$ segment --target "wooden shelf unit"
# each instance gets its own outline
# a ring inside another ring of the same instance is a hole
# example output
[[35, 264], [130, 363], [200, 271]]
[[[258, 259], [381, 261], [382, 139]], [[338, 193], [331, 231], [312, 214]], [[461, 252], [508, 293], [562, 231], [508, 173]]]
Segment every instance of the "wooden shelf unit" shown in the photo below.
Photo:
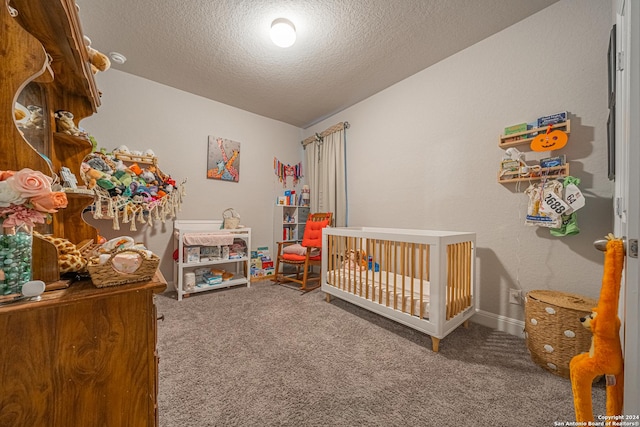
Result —
[[[542, 168], [540, 172], [537, 176], [532, 176], [502, 179], [498, 171], [497, 181], [502, 184], [509, 183], [541, 180], [545, 177], [559, 178], [569, 176], [570, 167], [568, 162], [563, 165], [547, 168]], [[498, 146], [503, 149], [525, 145], [529, 145], [537, 136], [523, 138], [513, 141], [510, 139], [526, 136], [537, 131], [538, 134], [547, 132], [548, 126], [544, 127], [540, 127], [517, 133], [506, 135], [500, 135], [499, 139]], [[570, 119], [550, 126], [552, 130], [563, 130], [568, 136], [570, 133]]]
[[[62, 290], [47, 290], [40, 301], [21, 301], [0, 307], [0, 385], [0, 426], [48, 426], [55, 427], [100, 425], [158, 427], [157, 396], [158, 392], [157, 321], [154, 295], [166, 289], [166, 282], [159, 271], [152, 280], [105, 288], [97, 288], [88, 280], [66, 283]], [[96, 112], [100, 104], [100, 96], [90, 66], [75, 0], [12, 0], [0, 8], [0, 146], [0, 170], [34, 169], [52, 177], [65, 165], [79, 178], [82, 159], [93, 149], [88, 139], [55, 132], [54, 111], [63, 110], [73, 113], [75, 124]], [[90, 194], [67, 192], [68, 207], [53, 214], [52, 224], [38, 227], [38, 232], [68, 239], [79, 248], [88, 241], [97, 241], [98, 230], [86, 223], [82, 216], [83, 209], [94, 201]], [[45, 281], [48, 289], [60, 279], [57, 248], [50, 242], [33, 237], [32, 278]], [[42, 111], [41, 121], [28, 129], [13, 118], [16, 103]], [[8, 6], [16, 10], [17, 16], [11, 16]]]
[[295, 242], [300, 243], [302, 240], [307, 219], [310, 212], [310, 206], [286, 205], [276, 205], [274, 215], [274, 248], [278, 247], [277, 242]]
[[[178, 259], [174, 264], [174, 284], [177, 293], [178, 301], [195, 293], [246, 284], [250, 288], [251, 228], [222, 229], [222, 220], [174, 220], [174, 248], [177, 252]], [[232, 234], [234, 239], [242, 239], [246, 244], [246, 252], [242, 257], [236, 258], [223, 257], [211, 260], [201, 260], [189, 262], [185, 257], [185, 248], [189, 247], [184, 242], [184, 235], [189, 233], [194, 234], [202, 233], [207, 234]], [[233, 273], [233, 277], [216, 284], [197, 283], [192, 289], [187, 289], [185, 285], [185, 272], [193, 272], [200, 268], [210, 269], [215, 267]]]
[[533, 181], [540, 180], [544, 178], [556, 178], [565, 177], [571, 174], [569, 172], [570, 168], [568, 162], [564, 165], [555, 167], [543, 168], [539, 176], [521, 177], [515, 178], [501, 179], [498, 173], [498, 183], [509, 183], [518, 182]]
[[[531, 143], [531, 141], [536, 137], [528, 137], [519, 139], [515, 141], [509, 141], [511, 139], [528, 135], [534, 132], [542, 133], [546, 133], [548, 127], [540, 127], [517, 133], [506, 135], [501, 135], [499, 138], [498, 146], [503, 149], [506, 149], [511, 147], [515, 147]], [[552, 130], [563, 130], [565, 133], [570, 134], [570, 120], [566, 120], [568, 121], [558, 123], [552, 126]]]
[[[59, 110], [71, 111], [77, 126], [80, 120], [95, 113], [100, 104], [99, 92], [92, 73], [76, 6], [74, 0], [12, 0], [10, 5], [18, 14], [12, 18], [7, 7], [0, 8], [0, 24], [4, 29], [0, 44], [0, 79], [3, 83], [3, 89], [0, 93], [0, 114], [4, 117], [0, 122], [0, 170], [20, 170], [26, 168], [40, 171], [49, 176], [59, 175], [63, 165], [79, 178], [81, 164], [84, 156], [92, 151], [92, 145], [86, 137], [78, 137], [56, 132], [54, 113]], [[67, 194], [68, 207], [53, 214], [52, 224], [36, 226], [36, 231], [64, 238], [77, 245], [87, 241], [97, 241], [98, 230], [84, 221], [83, 210], [93, 203], [93, 196], [85, 194]], [[49, 282], [59, 278], [56, 250], [50, 242], [35, 238], [33, 242], [33, 278]], [[42, 119], [38, 126], [30, 128], [13, 120], [14, 105], [41, 107]]]

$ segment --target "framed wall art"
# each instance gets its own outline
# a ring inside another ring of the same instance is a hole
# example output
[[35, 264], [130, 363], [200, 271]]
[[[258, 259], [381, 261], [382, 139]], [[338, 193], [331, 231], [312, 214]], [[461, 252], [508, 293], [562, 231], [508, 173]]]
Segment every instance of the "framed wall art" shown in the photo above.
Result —
[[207, 178], [235, 182], [239, 182], [240, 164], [240, 143], [231, 140], [213, 136], [208, 136], [208, 143], [207, 170]]

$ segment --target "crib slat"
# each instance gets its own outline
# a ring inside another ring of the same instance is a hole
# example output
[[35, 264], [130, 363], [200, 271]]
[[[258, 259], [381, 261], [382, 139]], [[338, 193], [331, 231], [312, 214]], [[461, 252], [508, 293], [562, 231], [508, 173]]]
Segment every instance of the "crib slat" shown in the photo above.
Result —
[[410, 267], [409, 265], [411, 282], [410, 285], [410, 296], [409, 300], [410, 302], [409, 313], [414, 316], [414, 297], [415, 267], [416, 247], [415, 243], [411, 243], [411, 250]]
[[455, 316], [457, 312], [458, 308], [458, 287], [459, 283], [458, 279], [458, 272], [459, 274], [457, 259], [458, 261], [458, 251], [459, 245], [455, 244], [453, 247], [453, 256], [452, 260], [453, 266], [453, 296], [451, 317]]
[[[390, 267], [390, 263], [391, 251], [392, 246], [390, 241], [385, 241], [385, 255], [384, 260], [380, 260], [380, 268], [384, 268], [387, 273], [386, 289], [387, 295], [386, 305], [390, 307], [391, 301], [391, 295], [395, 295], [390, 292], [389, 284], [390, 280], [389, 281], [390, 273], [395, 270]], [[373, 267], [375, 270], [375, 265]]]
[[450, 319], [463, 311], [471, 305], [471, 287], [472, 243], [470, 242], [463, 242], [447, 246], [447, 287], [447, 303], [446, 318]]
[[[370, 274], [372, 275], [371, 286], [371, 301], [375, 302], [380, 303], [380, 295], [376, 295], [376, 274], [375, 270]], [[379, 240], [372, 240], [373, 255], [373, 259], [379, 259]]]
[[[340, 266], [343, 265], [340, 263], [344, 262], [344, 257], [343, 259], [337, 258], [341, 261], [340, 262], [336, 264], [336, 270], [338, 273], [338, 288], [342, 289], [343, 291], [345, 290], [344, 285], [344, 281], [342, 269]], [[337, 252], [338, 256], [343, 256], [344, 252], [344, 238], [340, 238], [338, 239]]]
[[358, 279], [360, 291], [359, 293], [361, 297], [362, 295], [363, 281], [363, 275], [362, 264], [364, 261], [363, 257], [364, 257], [364, 251], [362, 245], [362, 238], [358, 237], [357, 241], [358, 253], [357, 260], [358, 270]]
[[424, 292], [424, 260], [423, 255], [424, 249], [424, 245], [420, 243], [419, 266], [419, 273], [420, 287], [419, 310], [419, 317], [422, 319], [424, 316], [423, 308]]
[[405, 297], [404, 299], [405, 292], [405, 288], [406, 266], [406, 256], [407, 246], [405, 242], [401, 242], [401, 262], [402, 260], [401, 269], [401, 290], [403, 298], [401, 298], [402, 303], [401, 304], [401, 310], [406, 313], [405, 304]]
[[450, 318], [451, 314], [452, 287], [451, 266], [452, 250], [451, 245], [447, 245], [447, 258], [446, 262], [447, 266], [447, 278], [446, 301], [446, 317], [447, 321]]
[[455, 277], [456, 281], [455, 290], [455, 297], [454, 308], [453, 317], [459, 312], [460, 304], [461, 291], [460, 284], [461, 286], [460, 275], [460, 266], [459, 262], [460, 258], [460, 244], [456, 244], [455, 251], [455, 260], [454, 258], [455, 266]]
[[[396, 272], [398, 265], [398, 242], [394, 240], [393, 245], [393, 249], [394, 247], [393, 254], [394, 252], [393, 259], [393, 271]], [[393, 279], [393, 290], [394, 296], [393, 307], [396, 311], [398, 309], [397, 304], [397, 274], [394, 274]]]
[[464, 308], [471, 306], [471, 276], [472, 272], [471, 265], [471, 261], [472, 247], [471, 242], [465, 242], [465, 260], [464, 264], [465, 268], [465, 293], [466, 297], [465, 299], [466, 307]]

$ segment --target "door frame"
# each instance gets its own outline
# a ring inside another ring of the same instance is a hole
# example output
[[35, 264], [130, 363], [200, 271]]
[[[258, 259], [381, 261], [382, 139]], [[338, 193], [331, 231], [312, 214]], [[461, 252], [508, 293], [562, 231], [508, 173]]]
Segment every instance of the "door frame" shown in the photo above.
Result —
[[622, 336], [625, 360], [624, 387], [624, 414], [637, 416], [640, 412], [640, 303], [640, 264], [637, 257], [629, 256], [629, 239], [639, 239], [640, 217], [640, 123], [637, 119], [640, 115], [640, 1], [617, 0], [615, 13], [617, 57], [616, 76], [616, 107], [615, 128], [616, 140], [615, 144], [616, 168], [614, 203], [614, 235], [619, 236], [626, 236], [627, 249], [621, 294], [620, 317], [623, 321]]

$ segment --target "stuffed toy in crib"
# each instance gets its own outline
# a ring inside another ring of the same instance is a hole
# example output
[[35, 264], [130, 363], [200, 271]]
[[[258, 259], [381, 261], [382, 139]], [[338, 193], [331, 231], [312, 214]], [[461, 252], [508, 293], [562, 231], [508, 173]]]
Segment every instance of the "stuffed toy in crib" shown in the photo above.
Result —
[[591, 330], [593, 334], [591, 347], [589, 353], [582, 353], [573, 357], [570, 363], [570, 374], [576, 417], [576, 421], [586, 423], [594, 421], [592, 405], [592, 382], [596, 377], [606, 375], [607, 387], [606, 416], [621, 415], [623, 403], [623, 358], [619, 334], [620, 328], [620, 320], [617, 315], [619, 294], [624, 260], [624, 250], [623, 241], [614, 237], [610, 234], [607, 238], [602, 286], [599, 300], [591, 315], [580, 319], [584, 326]]
[[345, 259], [343, 263], [343, 268], [351, 270], [364, 270], [367, 268], [366, 255], [364, 251], [348, 250], [345, 255]]

